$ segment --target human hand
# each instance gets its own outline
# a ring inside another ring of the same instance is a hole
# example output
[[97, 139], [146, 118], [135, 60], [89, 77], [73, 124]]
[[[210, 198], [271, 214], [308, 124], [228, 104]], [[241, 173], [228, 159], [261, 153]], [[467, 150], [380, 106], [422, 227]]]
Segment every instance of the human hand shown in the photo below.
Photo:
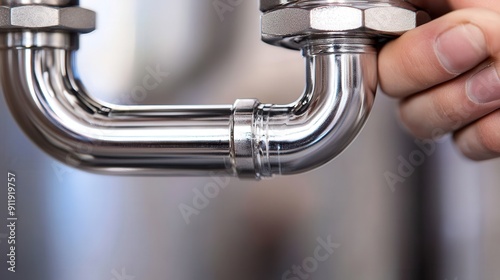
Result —
[[413, 134], [420, 138], [437, 138], [449, 132], [453, 133], [455, 142], [463, 154], [474, 160], [485, 160], [500, 156], [500, 0], [412, 0], [413, 4], [429, 12], [436, 19], [407, 33], [383, 47], [379, 56], [379, 79], [382, 90], [390, 96], [402, 99], [400, 106], [400, 113], [402, 121]]

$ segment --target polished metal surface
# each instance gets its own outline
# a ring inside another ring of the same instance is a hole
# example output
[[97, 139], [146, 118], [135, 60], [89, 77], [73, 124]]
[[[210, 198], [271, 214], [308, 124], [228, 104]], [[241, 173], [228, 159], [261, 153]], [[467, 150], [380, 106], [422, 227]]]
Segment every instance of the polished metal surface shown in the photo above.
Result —
[[[97, 100], [87, 93], [75, 74], [74, 53], [78, 46], [78, 37], [75, 33], [91, 30], [91, 12], [77, 7], [60, 8], [42, 5], [36, 1], [7, 2], [11, 4], [26, 4], [20, 6], [4, 7], [13, 13], [18, 9], [24, 9], [14, 23], [23, 27], [21, 32], [9, 30], [0, 35], [1, 89], [16, 120], [33, 141], [49, 154], [70, 165], [97, 172], [117, 174], [202, 176], [220, 172], [247, 178], [257, 178], [293, 174], [308, 171], [333, 159], [349, 145], [364, 125], [372, 106], [377, 83], [377, 56], [374, 46], [386, 31], [394, 36], [416, 25], [414, 10], [392, 6], [392, 2], [352, 1], [349, 8], [344, 1], [297, 1], [296, 8], [283, 7], [263, 16], [264, 41], [302, 50], [306, 61], [306, 90], [298, 101], [289, 105], [260, 104], [257, 100], [238, 100], [234, 105], [208, 106], [124, 106], [109, 104]], [[370, 8], [388, 8], [397, 26], [375, 34], [376, 24], [367, 19]], [[76, 23], [66, 23], [64, 28], [60, 17], [67, 8], [76, 13]], [[305, 29], [295, 27], [306, 24]], [[361, 10], [357, 5], [368, 8]], [[33, 14], [37, 19], [31, 22]]]
[[197, 107], [118, 106], [103, 104], [94, 100], [83, 91], [83, 87], [73, 75], [73, 52], [62, 49], [42, 48], [2, 49], [1, 64], [3, 69], [1, 78], [2, 90], [14, 115], [31, 139], [47, 152], [65, 163], [86, 169], [113, 173], [118, 172], [125, 174], [164, 174], [187, 175], [209, 175], [210, 171], [231, 170], [229, 151], [231, 106], [197, 108]]
[[309, 46], [305, 51], [305, 55], [307, 62], [307, 87], [305, 93], [301, 99], [291, 106], [260, 105], [255, 122], [256, 129], [255, 133], [257, 148], [257, 171], [263, 176], [269, 176], [273, 174], [295, 174], [307, 171], [324, 164], [334, 158], [346, 148], [358, 134], [365, 122], [372, 108], [377, 83], [376, 62], [377, 55], [375, 50], [365, 41], [364, 44], [330, 44]]
[[78, 35], [61, 32], [11, 32], [2, 34], [2, 39], [0, 39], [0, 49], [18, 48], [50, 48], [67, 49], [74, 50], [78, 49], [78, 43], [79, 39]]
[[262, 37], [265, 42], [276, 45], [297, 49], [301, 49], [308, 38], [343, 38], [351, 38], [356, 37], [381, 39], [398, 36], [430, 20], [428, 14], [418, 10], [412, 5], [403, 1], [392, 1], [388, 2], [378, 1], [325, 1], [291, 1], [286, 5], [274, 5], [275, 9], [264, 13], [262, 17]]
[[54, 30], [85, 33], [95, 30], [96, 22], [96, 16], [95, 12], [79, 7], [61, 7], [41, 5], [22, 5], [18, 6], [0, 6], [0, 29], [13, 30], [35, 29], [39, 31], [44, 30]]
[[325, 4], [348, 5], [361, 5], [377, 3], [382, 4], [388, 4], [394, 6], [405, 5], [408, 0], [260, 0], [260, 9], [263, 13], [273, 9], [281, 8], [284, 6], [298, 4], [316, 4], [320, 3]]
[[[21, 126], [34, 142], [51, 155], [68, 164], [89, 170], [108, 173], [164, 175], [209, 175], [213, 172], [224, 171], [230, 174], [256, 178], [271, 176], [275, 174], [292, 174], [314, 168], [338, 155], [351, 141], [363, 124], [371, 107], [376, 84], [376, 52], [364, 45], [329, 48], [320, 45], [308, 48], [305, 55], [308, 66], [308, 84], [305, 94], [296, 103], [286, 106], [262, 105], [254, 101], [239, 101], [233, 106], [180, 107], [176, 106], [120, 106], [102, 103], [88, 95], [74, 73], [73, 52], [64, 49], [44, 48], [11, 48], [1, 50], [0, 64], [2, 68], [0, 83], [10, 109]], [[353, 48], [361, 48], [353, 53], [343, 53]], [[344, 71], [350, 74], [338, 79]], [[7, 35], [2, 35], [2, 39], [6, 40]]]

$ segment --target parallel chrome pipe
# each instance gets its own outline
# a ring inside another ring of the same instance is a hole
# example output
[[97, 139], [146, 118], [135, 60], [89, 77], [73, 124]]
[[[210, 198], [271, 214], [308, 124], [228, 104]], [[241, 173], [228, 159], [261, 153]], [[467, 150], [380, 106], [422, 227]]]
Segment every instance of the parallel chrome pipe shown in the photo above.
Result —
[[[79, 1], [53, 0], [3, 0], [0, 4], [12, 6], [12, 21], [0, 35], [0, 89], [13, 115], [26, 134], [40, 147], [54, 157], [70, 165], [92, 171], [111, 174], [201, 176], [223, 171], [228, 174], [248, 178], [257, 178], [301, 173], [322, 165], [338, 155], [349, 145], [365, 123], [373, 104], [377, 81], [377, 54], [374, 46], [377, 41], [371, 35], [366, 38], [326, 33], [316, 36], [300, 34], [296, 36], [282, 35], [288, 47], [301, 47], [306, 61], [306, 90], [297, 102], [287, 105], [260, 104], [257, 100], [239, 100], [233, 105], [211, 106], [125, 106], [109, 104], [96, 100], [89, 95], [75, 74], [75, 52], [78, 47], [78, 35], [70, 31], [87, 32], [92, 28], [92, 16], [88, 10], [78, 11], [66, 6]], [[263, 17], [271, 23], [270, 32], [282, 32], [281, 27], [271, 22], [291, 14], [286, 12]], [[24, 18], [25, 13], [42, 15], [34, 21]], [[277, 44], [280, 35], [270, 34], [266, 38]], [[57, 16], [58, 21], [44, 20], [43, 16]], [[49, 8], [51, 4], [66, 8]]]

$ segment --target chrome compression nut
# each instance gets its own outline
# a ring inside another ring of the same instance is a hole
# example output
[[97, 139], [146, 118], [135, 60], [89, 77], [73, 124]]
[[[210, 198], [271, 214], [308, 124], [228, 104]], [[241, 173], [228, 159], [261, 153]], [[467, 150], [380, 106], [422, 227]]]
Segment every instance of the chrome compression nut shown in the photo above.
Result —
[[96, 13], [90, 10], [79, 7], [63, 7], [39, 5], [21, 5], [19, 6], [0, 6], [0, 32], [21, 31], [26, 30], [35, 31], [63, 31], [79, 33], [87, 33], [96, 29]]
[[262, 39], [268, 43], [300, 50], [303, 46], [303, 42], [308, 39], [361, 37], [378, 39], [396, 37], [430, 20], [429, 14], [417, 9], [412, 5], [401, 0], [381, 1], [331, 1], [275, 0], [261, 0], [261, 9], [264, 13], [262, 17]]

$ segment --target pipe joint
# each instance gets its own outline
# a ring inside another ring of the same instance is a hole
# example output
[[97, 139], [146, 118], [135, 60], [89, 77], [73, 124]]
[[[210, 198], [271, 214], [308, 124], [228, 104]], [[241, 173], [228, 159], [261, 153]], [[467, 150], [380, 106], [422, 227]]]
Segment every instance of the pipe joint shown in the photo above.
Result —
[[246, 178], [260, 178], [260, 173], [256, 171], [255, 152], [255, 113], [260, 103], [254, 99], [246, 99], [244, 100], [238, 100], [235, 102], [231, 126], [232, 126], [231, 141], [231, 153], [235, 170], [239, 177]]

